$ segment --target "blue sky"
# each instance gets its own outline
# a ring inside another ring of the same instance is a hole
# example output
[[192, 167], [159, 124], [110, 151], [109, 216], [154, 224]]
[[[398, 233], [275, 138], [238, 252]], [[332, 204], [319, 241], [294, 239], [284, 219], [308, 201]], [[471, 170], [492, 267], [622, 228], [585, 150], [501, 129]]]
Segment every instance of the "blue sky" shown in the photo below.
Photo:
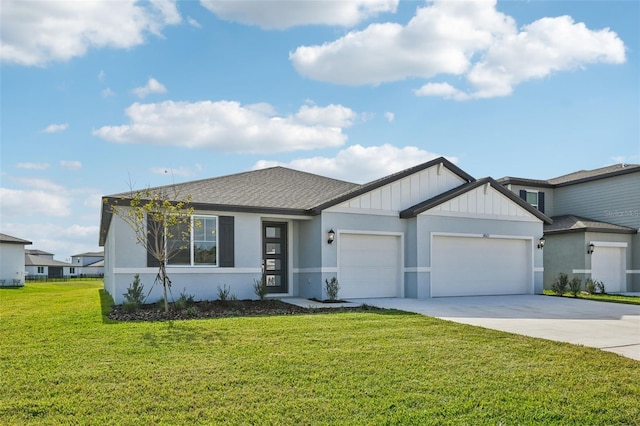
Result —
[[75, 2], [2, 0], [0, 67], [1, 89], [0, 232], [33, 241], [32, 247], [54, 253], [60, 261], [82, 252], [97, 250], [100, 197], [128, 190], [225, 175], [278, 164], [344, 180], [362, 183], [443, 155], [477, 178], [515, 176], [543, 179], [620, 162], [640, 163], [640, 1], [460, 1], [430, 2], [385, 0], [323, 1], [93, 1]]

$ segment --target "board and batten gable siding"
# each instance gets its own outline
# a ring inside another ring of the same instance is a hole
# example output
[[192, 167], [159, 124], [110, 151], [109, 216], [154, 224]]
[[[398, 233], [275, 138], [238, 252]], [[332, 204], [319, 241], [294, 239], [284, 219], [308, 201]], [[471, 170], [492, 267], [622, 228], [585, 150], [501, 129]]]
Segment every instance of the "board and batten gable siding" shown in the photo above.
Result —
[[555, 189], [554, 215], [560, 215], [571, 214], [591, 219], [634, 228], [640, 228], [640, 173], [636, 172], [612, 177], [559, 187]]
[[421, 213], [425, 215], [430, 215], [460, 217], [489, 217], [495, 219], [514, 221], [535, 222], [542, 222], [529, 212], [501, 193], [488, 185], [483, 185]]
[[441, 165], [436, 165], [429, 168], [388, 184], [333, 207], [326, 210], [333, 212], [359, 213], [366, 209], [368, 214], [391, 212], [396, 213], [466, 183], [462, 178]]

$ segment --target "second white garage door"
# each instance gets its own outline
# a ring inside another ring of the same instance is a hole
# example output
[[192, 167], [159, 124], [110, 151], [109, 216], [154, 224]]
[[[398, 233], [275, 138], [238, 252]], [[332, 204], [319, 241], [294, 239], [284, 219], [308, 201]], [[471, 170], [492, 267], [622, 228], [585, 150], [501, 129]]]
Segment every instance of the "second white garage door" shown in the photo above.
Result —
[[532, 271], [531, 240], [503, 238], [492, 238], [449, 236], [433, 236], [432, 242], [431, 291], [431, 297], [490, 295], [527, 294], [533, 292]]
[[401, 297], [401, 267], [402, 263], [401, 254], [401, 236], [393, 235], [349, 234], [345, 233], [340, 235], [339, 240], [338, 276], [340, 287], [339, 298]]

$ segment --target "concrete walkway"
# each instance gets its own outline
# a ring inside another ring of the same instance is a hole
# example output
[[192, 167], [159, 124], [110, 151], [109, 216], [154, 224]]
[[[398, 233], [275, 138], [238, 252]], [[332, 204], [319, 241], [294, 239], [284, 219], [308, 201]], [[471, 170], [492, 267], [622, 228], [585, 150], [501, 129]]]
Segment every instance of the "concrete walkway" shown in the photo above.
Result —
[[534, 337], [592, 347], [616, 353], [629, 358], [640, 360], [640, 305], [634, 305], [600, 302], [561, 297], [534, 295], [507, 296], [455, 297], [430, 299], [409, 299], [391, 298], [369, 299], [350, 299], [351, 302], [418, 313], [447, 320]]

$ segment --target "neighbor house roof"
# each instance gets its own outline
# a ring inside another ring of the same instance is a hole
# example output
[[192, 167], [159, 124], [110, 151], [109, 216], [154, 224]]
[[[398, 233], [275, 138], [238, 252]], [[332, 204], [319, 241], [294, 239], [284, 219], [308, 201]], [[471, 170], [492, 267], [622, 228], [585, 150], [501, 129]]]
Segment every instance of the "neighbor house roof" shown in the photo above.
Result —
[[90, 267], [103, 267], [105, 266], [105, 262], [104, 259], [103, 259], [87, 265], [83, 266], [83, 268]]
[[634, 234], [638, 232], [635, 228], [628, 227], [607, 223], [573, 215], [564, 215], [553, 217], [553, 223], [545, 225], [544, 230], [544, 235], [577, 232], [594, 232], [611, 233]]
[[5, 243], [14, 244], [29, 245], [33, 243], [30, 241], [11, 236], [6, 234], [0, 233], [0, 242]]
[[400, 213], [400, 218], [409, 218], [417, 216], [419, 214], [481, 186], [487, 184], [545, 223], [551, 223], [552, 219], [548, 217], [512, 192], [508, 190], [498, 182], [490, 177], [486, 177], [460, 186], [416, 205], [405, 210]]
[[55, 260], [48, 258], [46, 258], [31, 254], [25, 254], [25, 266], [56, 266], [69, 267], [73, 267], [74, 265], [68, 263]]
[[25, 252], [27, 254], [39, 256], [53, 256], [53, 253], [51, 253], [44, 251], [36, 249], [26, 249]]
[[560, 187], [595, 180], [607, 178], [630, 173], [640, 172], [640, 165], [636, 164], [617, 164], [591, 170], [583, 170], [571, 173], [547, 180], [541, 180], [513, 177], [505, 177], [498, 179], [498, 182], [504, 185], [510, 184], [519, 185], [528, 185], [540, 187]]
[[104, 257], [104, 251], [99, 251], [101, 252], [87, 252], [79, 254], [73, 255], [71, 256], [74, 257]]

